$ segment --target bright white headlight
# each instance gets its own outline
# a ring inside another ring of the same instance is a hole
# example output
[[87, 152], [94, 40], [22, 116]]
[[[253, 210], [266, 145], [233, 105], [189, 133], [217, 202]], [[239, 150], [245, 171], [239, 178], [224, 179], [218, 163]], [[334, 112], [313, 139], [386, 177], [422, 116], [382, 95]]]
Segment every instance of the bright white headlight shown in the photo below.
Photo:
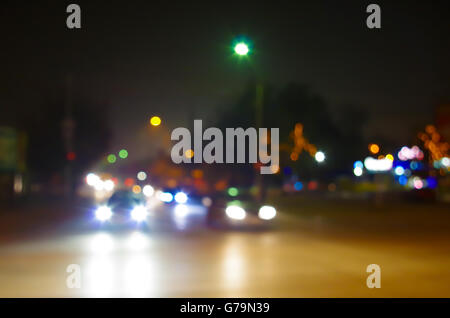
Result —
[[112, 214], [112, 212], [110, 208], [106, 206], [100, 206], [95, 212], [95, 216], [98, 220], [103, 221], [109, 220], [111, 218]]
[[226, 214], [229, 218], [237, 220], [242, 220], [246, 217], [246, 213], [244, 209], [238, 206], [228, 206], [225, 211]]
[[187, 202], [188, 198], [186, 194], [182, 192], [178, 192], [177, 194], [176, 192], [175, 198], [174, 196], [176, 202], [180, 204], [183, 204]]
[[169, 192], [163, 192], [159, 191], [157, 194], [157, 196], [162, 202], [169, 203], [173, 200], [173, 195]]
[[131, 218], [136, 221], [139, 222], [145, 220], [147, 216], [147, 211], [145, 207], [143, 206], [135, 206], [131, 212]]
[[273, 219], [276, 215], [276, 210], [274, 207], [270, 206], [262, 206], [259, 210], [258, 216], [262, 219], [267, 220]]

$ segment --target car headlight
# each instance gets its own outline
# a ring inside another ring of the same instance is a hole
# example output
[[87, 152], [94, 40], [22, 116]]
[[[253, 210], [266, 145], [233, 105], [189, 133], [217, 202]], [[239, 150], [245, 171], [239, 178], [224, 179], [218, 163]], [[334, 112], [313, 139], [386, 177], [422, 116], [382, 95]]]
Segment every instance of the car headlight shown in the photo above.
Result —
[[258, 214], [259, 218], [266, 220], [268, 220], [273, 219], [276, 215], [276, 210], [274, 207], [270, 206], [262, 206], [259, 210]]
[[179, 193], [176, 193], [174, 198], [177, 203], [182, 204], [186, 203], [188, 199], [187, 195], [186, 194], [182, 192], [177, 192]]
[[169, 192], [158, 192], [158, 197], [160, 200], [161, 201], [166, 203], [170, 203], [173, 199], [173, 195]]
[[228, 206], [225, 211], [226, 214], [229, 218], [237, 220], [242, 220], [246, 217], [246, 213], [244, 209], [238, 206]]
[[143, 206], [136, 206], [132, 209], [131, 214], [131, 218], [136, 221], [139, 222], [140, 222], [146, 219], [147, 215], [147, 211], [145, 207]]
[[112, 212], [110, 208], [106, 206], [99, 206], [95, 212], [95, 216], [98, 220], [103, 221], [109, 220], [112, 216]]

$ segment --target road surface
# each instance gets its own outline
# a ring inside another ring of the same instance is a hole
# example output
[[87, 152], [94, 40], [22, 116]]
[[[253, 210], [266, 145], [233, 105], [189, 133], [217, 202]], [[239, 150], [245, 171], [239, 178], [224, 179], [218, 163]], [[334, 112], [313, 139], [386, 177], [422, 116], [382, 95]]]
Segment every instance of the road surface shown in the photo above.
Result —
[[[386, 220], [380, 222], [385, 226], [383, 231], [357, 225], [338, 224], [326, 215], [318, 213], [315, 217], [296, 215], [280, 210], [276, 228], [270, 231], [235, 232], [214, 230], [204, 226], [202, 211], [177, 220], [167, 207], [152, 217], [150, 232], [129, 231], [104, 231], [94, 228], [87, 207], [66, 217], [55, 217], [65, 214], [61, 207], [54, 207], [44, 211], [26, 212], [3, 212], [0, 219], [2, 234], [0, 238], [0, 297], [450, 297], [450, 233], [447, 227], [440, 227], [440, 219], [433, 223], [435, 227], [426, 227], [423, 233], [407, 226], [390, 226]], [[381, 289], [369, 289], [366, 284], [368, 264], [378, 264], [381, 268]], [[67, 279], [70, 274], [66, 270], [70, 264], [79, 264], [81, 288], [67, 288]], [[429, 210], [425, 209], [416, 218], [430, 219]]]

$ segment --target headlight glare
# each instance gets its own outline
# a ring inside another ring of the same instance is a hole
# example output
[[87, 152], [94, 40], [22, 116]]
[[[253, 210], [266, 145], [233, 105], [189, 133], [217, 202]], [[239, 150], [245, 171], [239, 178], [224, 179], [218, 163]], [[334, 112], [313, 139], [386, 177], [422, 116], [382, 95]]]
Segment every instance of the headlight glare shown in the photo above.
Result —
[[136, 221], [139, 222], [143, 221], [146, 219], [147, 215], [147, 211], [145, 207], [140, 205], [133, 208], [133, 209], [131, 212], [131, 218]]
[[99, 206], [95, 212], [95, 216], [98, 220], [103, 221], [109, 220], [112, 216], [112, 212], [110, 208], [106, 206]]
[[186, 194], [182, 192], [179, 192], [175, 194], [175, 198], [174, 196], [176, 202], [180, 204], [183, 204], [187, 202], [188, 198]]
[[161, 201], [167, 203], [168, 203], [172, 202], [173, 198], [173, 195], [169, 192], [158, 192], [158, 194], [157, 195], [160, 200]]
[[276, 215], [276, 210], [274, 207], [270, 206], [262, 206], [259, 210], [258, 217], [264, 220], [268, 220], [273, 219]]
[[228, 206], [225, 211], [226, 214], [229, 218], [237, 220], [242, 220], [246, 217], [246, 213], [244, 209], [238, 206], [235, 206], [231, 205], [233, 206]]

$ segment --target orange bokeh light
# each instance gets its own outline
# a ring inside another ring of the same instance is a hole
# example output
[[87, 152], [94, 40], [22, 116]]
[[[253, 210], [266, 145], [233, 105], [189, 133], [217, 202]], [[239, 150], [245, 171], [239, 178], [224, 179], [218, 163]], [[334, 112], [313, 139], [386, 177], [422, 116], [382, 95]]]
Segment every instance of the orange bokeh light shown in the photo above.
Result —
[[192, 158], [194, 155], [194, 151], [190, 149], [186, 150], [185, 154], [186, 158]]
[[132, 191], [136, 194], [139, 194], [141, 191], [141, 187], [139, 185], [135, 185], [132, 187]]
[[373, 154], [377, 154], [380, 150], [379, 146], [376, 144], [370, 144], [369, 147], [369, 151]]

